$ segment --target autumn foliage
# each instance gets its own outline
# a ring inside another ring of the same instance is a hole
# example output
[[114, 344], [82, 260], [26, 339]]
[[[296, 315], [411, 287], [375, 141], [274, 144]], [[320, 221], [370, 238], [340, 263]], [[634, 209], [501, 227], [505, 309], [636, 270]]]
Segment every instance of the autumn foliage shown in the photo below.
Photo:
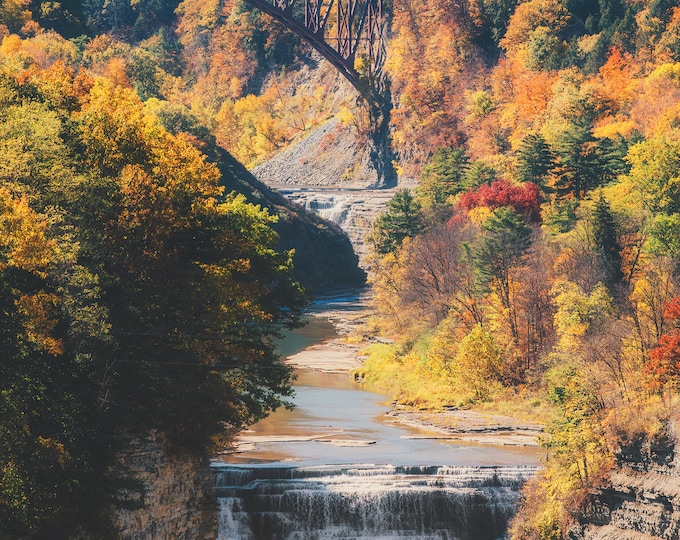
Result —
[[[367, 138], [369, 118], [353, 90], [298, 37], [246, 3], [216, 0], [78, 2], [0, 1], [0, 336], [0, 520], [9, 538], [68, 537], [110, 502], [100, 483], [119, 435], [129, 436], [160, 425], [178, 447], [204, 446], [224, 427], [249, 421], [280, 405], [289, 390], [289, 370], [277, 363], [270, 345], [276, 322], [294, 322], [301, 298], [289, 275], [292, 254], [277, 251], [272, 214], [224, 191], [228, 179], [216, 164], [224, 149], [253, 167], [336, 116], [338, 129]], [[368, 240], [377, 329], [395, 342], [374, 347], [361, 375], [392, 390], [406, 405], [500, 407], [519, 401], [547, 426], [543, 444], [551, 458], [545, 474], [527, 486], [526, 503], [512, 530], [515, 539], [563, 538], [588, 494], [606, 478], [617, 444], [657, 434], [674, 414], [680, 370], [680, 9], [668, 1], [461, 0], [394, 0], [385, 68], [389, 90], [391, 159], [406, 181], [374, 224]]]
[[[423, 231], [409, 238], [402, 247], [372, 260], [376, 306], [384, 321], [381, 330], [392, 334], [402, 350], [394, 352], [394, 365], [384, 360], [380, 368], [402, 382], [394, 392], [404, 401], [417, 394], [419, 407], [431, 388], [433, 408], [447, 403], [501, 408], [508, 395], [524, 392], [550, 403], [552, 411], [542, 443], [551, 454], [545, 473], [526, 488], [526, 503], [511, 531], [515, 539], [565, 538], [593, 488], [606, 482], [618, 446], [658, 435], [673, 415], [680, 383], [680, 278], [680, 205], [679, 178], [680, 67], [678, 9], [667, 2], [564, 2], [556, 0], [531, 0], [523, 2], [461, 2], [457, 6], [397, 4], [387, 72], [393, 76], [393, 147], [405, 171], [421, 181], [415, 191], [422, 204]], [[472, 365], [460, 351], [478, 326], [500, 354], [493, 370], [485, 360]], [[496, 382], [473, 395], [460, 385], [485, 376]], [[436, 63], [439, 44], [449, 44], [450, 58]], [[403, 373], [398, 368], [404, 358], [421, 368]], [[427, 60], [408, 63], [414, 55]]]
[[482, 185], [476, 190], [463, 193], [457, 203], [459, 207], [467, 211], [480, 206], [493, 210], [506, 206], [511, 208], [528, 222], [533, 223], [540, 223], [541, 219], [540, 210], [541, 196], [538, 186], [530, 182], [523, 185], [514, 185], [504, 179], [500, 179], [488, 184]]
[[[658, 345], [649, 352], [649, 359], [645, 365], [644, 369], [650, 389], [657, 391], [661, 391], [670, 386], [674, 388], [680, 383], [680, 329], [673, 328], [659, 338]], [[680, 320], [680, 297], [674, 297], [664, 307], [664, 318], [670, 321]]]
[[65, 55], [43, 69], [39, 43], [7, 36], [0, 47], [0, 145], [3, 155], [0, 177], [0, 538], [68, 538], [77, 530], [104, 531], [110, 527], [108, 509], [113, 498], [127, 499], [109, 473], [114, 453], [128, 437], [143, 437], [152, 429], [160, 431], [176, 452], [203, 454], [225, 435], [225, 427], [248, 423], [282, 404], [290, 391], [290, 369], [280, 363], [273, 344], [277, 323], [295, 325], [303, 294], [292, 278], [292, 253], [275, 249], [279, 237], [271, 228], [278, 218], [234, 193], [226, 193], [223, 183], [235, 183], [202, 153], [188, 133], [168, 131], [133, 89], [114, 80], [74, 69], [67, 58], [72, 45], [55, 35], [41, 37]]

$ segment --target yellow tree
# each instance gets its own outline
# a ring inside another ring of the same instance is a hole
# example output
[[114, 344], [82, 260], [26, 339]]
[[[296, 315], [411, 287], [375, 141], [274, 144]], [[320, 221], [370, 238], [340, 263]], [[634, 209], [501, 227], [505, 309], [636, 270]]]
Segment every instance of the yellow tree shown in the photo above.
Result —
[[530, 68], [559, 68], [559, 57], [563, 46], [561, 33], [568, 25], [570, 16], [565, 7], [557, 0], [529, 0], [518, 5], [510, 19], [506, 33], [499, 45], [506, 50], [509, 56], [520, 59]]
[[460, 343], [453, 366], [454, 376], [458, 381], [459, 392], [467, 392], [465, 397], [473, 401], [486, 401], [494, 391], [500, 387], [502, 360], [501, 351], [496, 345], [491, 335], [486, 332], [481, 325], [476, 325], [465, 337]]

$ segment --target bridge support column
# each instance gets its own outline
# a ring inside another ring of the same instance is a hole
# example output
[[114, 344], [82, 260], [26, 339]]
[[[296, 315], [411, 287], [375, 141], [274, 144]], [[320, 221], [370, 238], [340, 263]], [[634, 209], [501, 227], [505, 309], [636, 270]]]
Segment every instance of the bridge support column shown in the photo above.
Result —
[[388, 82], [385, 85], [387, 89], [383, 91], [379, 100], [369, 102], [369, 112], [372, 129], [371, 136], [371, 148], [370, 152], [371, 160], [377, 172], [378, 180], [376, 187], [381, 188], [393, 187], [397, 185], [397, 173], [394, 166], [394, 156], [390, 144], [390, 114], [392, 106]]

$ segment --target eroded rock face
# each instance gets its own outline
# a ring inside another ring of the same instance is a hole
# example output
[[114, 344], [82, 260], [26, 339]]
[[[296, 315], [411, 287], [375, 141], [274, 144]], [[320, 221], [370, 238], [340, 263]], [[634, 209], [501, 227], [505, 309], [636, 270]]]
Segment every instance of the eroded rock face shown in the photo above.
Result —
[[393, 197], [396, 189], [336, 190], [328, 190], [309, 188], [297, 190], [280, 190], [288, 199], [310, 211], [335, 224], [343, 230], [349, 239], [363, 267], [366, 268], [365, 259], [370, 250], [367, 238], [373, 222], [380, 213], [385, 210], [387, 202]]
[[344, 126], [337, 118], [333, 118], [315, 130], [308, 136], [287, 148], [280, 153], [254, 168], [252, 172], [259, 180], [272, 187], [278, 188], [301, 185], [343, 187], [378, 187], [381, 182], [375, 167], [371, 160], [367, 141], [361, 140], [353, 128]]
[[294, 250], [294, 278], [310, 289], [314, 290], [340, 286], [354, 286], [364, 283], [365, 273], [358, 266], [359, 259], [355, 253], [348, 237], [339, 226], [324, 219], [289, 200], [254, 177], [227, 152], [221, 151], [217, 160], [222, 171], [226, 190], [244, 194], [248, 201], [266, 208], [273, 215], [277, 215], [279, 219], [272, 227], [280, 236], [277, 250]]
[[680, 536], [680, 456], [677, 451], [677, 437], [673, 435], [657, 441], [639, 441], [620, 450], [617, 468], [612, 472], [609, 485], [601, 489], [594, 495], [591, 506], [579, 526], [568, 535], [571, 540], [623, 540], [660, 539], [677, 540]]
[[130, 478], [141, 485], [141, 492], [131, 489], [120, 493], [121, 498], [138, 503], [139, 509], [117, 509], [113, 519], [118, 538], [122, 540], [211, 540], [217, 538], [215, 480], [207, 462], [190, 456], [176, 456], [168, 454], [163, 436], [153, 432], [145, 440], [131, 442], [127, 450], [119, 455], [115, 467], [115, 473], [118, 478]]

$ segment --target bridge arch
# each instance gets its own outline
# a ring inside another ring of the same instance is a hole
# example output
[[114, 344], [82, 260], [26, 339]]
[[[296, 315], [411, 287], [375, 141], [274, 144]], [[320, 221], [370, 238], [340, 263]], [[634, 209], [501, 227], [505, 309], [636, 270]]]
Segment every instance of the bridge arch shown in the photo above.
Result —
[[[247, 0], [245, 1], [271, 16], [309, 43], [341, 73], [360, 93], [368, 102], [375, 102], [375, 90], [369, 81], [376, 81], [381, 74], [386, 50], [385, 39], [386, 15], [382, 0]], [[360, 74], [354, 66], [358, 56], [362, 56], [366, 63], [364, 72]]]

